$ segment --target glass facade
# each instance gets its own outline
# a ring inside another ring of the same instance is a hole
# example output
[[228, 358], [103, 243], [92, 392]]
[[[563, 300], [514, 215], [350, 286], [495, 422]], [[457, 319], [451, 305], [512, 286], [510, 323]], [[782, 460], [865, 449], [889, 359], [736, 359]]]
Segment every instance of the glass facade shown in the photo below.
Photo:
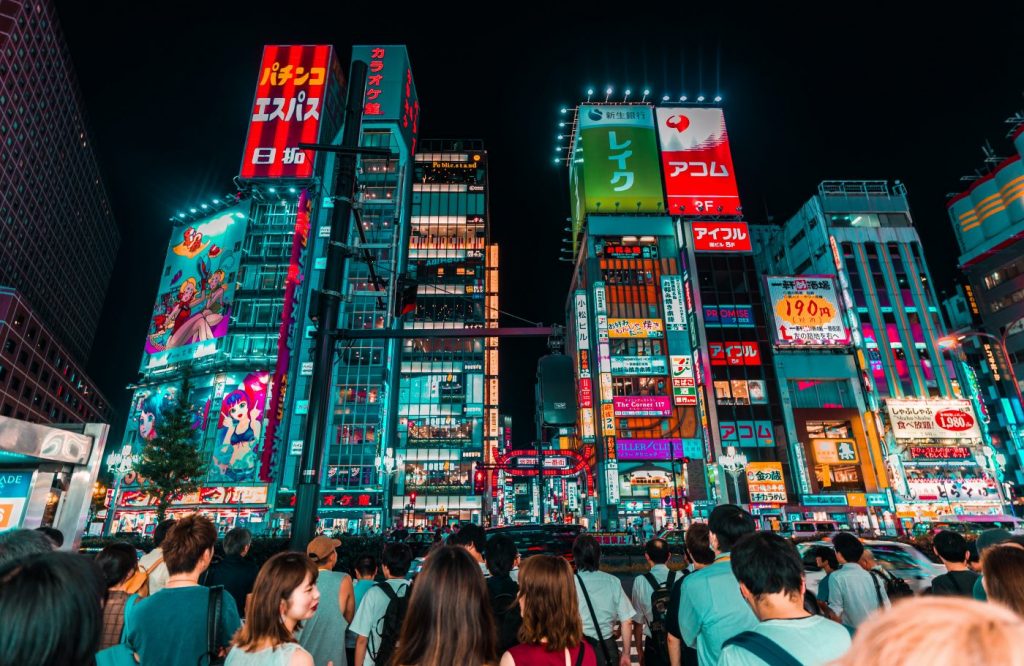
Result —
[[[482, 522], [484, 514], [485, 462], [492, 462], [497, 433], [497, 384], [496, 343], [490, 338], [450, 338], [428, 337], [407, 339], [402, 342], [398, 430], [399, 450], [404, 463], [400, 486], [391, 506], [404, 525], [440, 525], [458, 521]], [[416, 303], [402, 323], [405, 330], [483, 328], [497, 325], [497, 247], [489, 245], [489, 227], [486, 153], [478, 142], [421, 142], [414, 164], [408, 257], [409, 275], [415, 281]], [[492, 411], [495, 433], [490, 433]]]

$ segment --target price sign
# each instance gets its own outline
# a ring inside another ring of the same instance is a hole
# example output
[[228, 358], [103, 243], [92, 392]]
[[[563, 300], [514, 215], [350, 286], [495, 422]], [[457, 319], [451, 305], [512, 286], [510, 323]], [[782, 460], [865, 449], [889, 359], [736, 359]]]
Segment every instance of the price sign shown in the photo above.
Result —
[[791, 295], [785, 297], [776, 304], [776, 314], [781, 320], [786, 321], [798, 326], [816, 327], [826, 324], [836, 315], [834, 307], [824, 298], [812, 295], [804, 296]]
[[776, 345], [780, 347], [805, 346], [827, 347], [848, 345], [850, 341], [849, 331], [844, 324], [833, 277], [827, 275], [813, 276], [768, 276], [766, 281], [774, 319], [773, 331]]

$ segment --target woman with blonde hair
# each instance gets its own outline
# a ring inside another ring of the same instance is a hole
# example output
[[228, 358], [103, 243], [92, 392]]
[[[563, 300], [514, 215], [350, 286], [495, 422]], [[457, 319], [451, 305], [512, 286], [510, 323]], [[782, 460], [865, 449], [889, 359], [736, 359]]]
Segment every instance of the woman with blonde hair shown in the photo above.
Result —
[[596, 653], [583, 638], [583, 631], [572, 567], [568, 562], [560, 557], [537, 555], [523, 561], [519, 570], [519, 601], [522, 618], [522, 626], [519, 632], [520, 644], [512, 647], [502, 656], [500, 666], [596, 666]]
[[1024, 666], [1024, 653], [1019, 648], [1024, 642], [1024, 620], [1006, 608], [957, 597], [926, 596], [899, 601], [890, 609], [874, 614], [859, 627], [849, 652], [829, 666], [961, 666], [966, 660], [975, 666]]
[[312, 617], [317, 610], [320, 594], [316, 585], [319, 569], [304, 553], [284, 552], [271, 557], [260, 570], [246, 605], [246, 621], [234, 636], [232, 647], [224, 666], [314, 666], [313, 658], [296, 640], [295, 633], [301, 626], [301, 622]]

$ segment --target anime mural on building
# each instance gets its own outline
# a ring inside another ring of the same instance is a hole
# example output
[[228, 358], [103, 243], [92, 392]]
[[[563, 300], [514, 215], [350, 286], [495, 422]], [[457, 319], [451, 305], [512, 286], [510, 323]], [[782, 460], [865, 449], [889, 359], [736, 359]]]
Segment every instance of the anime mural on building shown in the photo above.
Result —
[[221, 401], [218, 427], [209, 479], [243, 482], [256, 480], [259, 469], [259, 448], [264, 427], [264, 416], [269, 378], [268, 372], [248, 373], [239, 385], [226, 385]]
[[202, 221], [177, 228], [170, 244], [145, 344], [145, 352], [150, 355], [181, 348], [222, 337], [226, 334], [230, 317], [233, 283], [240, 255], [240, 243], [245, 233], [249, 204], [245, 203], [216, 213]]

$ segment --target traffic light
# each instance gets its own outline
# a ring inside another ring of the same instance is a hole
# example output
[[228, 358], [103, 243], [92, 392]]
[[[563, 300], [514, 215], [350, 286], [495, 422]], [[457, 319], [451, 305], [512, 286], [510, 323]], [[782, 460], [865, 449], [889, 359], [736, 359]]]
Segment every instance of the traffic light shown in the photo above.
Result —
[[415, 491], [413, 491], [409, 493], [409, 504], [414, 505], [416, 501], [417, 495]]
[[474, 474], [474, 494], [479, 495], [483, 494], [485, 491], [485, 481], [486, 479], [484, 470], [477, 469]]

